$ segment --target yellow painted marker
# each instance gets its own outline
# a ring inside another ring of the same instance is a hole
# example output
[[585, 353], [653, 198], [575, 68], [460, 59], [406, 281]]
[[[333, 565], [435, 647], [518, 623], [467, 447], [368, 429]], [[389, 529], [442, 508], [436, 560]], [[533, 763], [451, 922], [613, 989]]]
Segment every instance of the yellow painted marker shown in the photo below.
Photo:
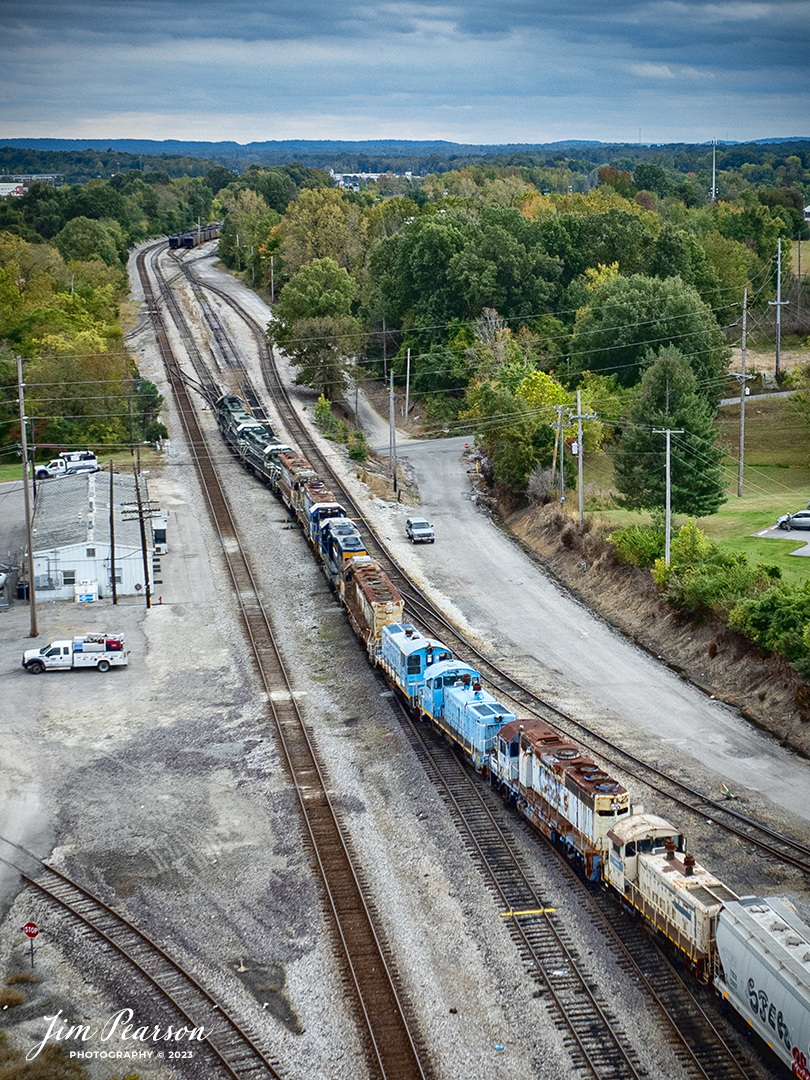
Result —
[[554, 913], [557, 908], [543, 908], [539, 909], [519, 910], [511, 910], [500, 914], [499, 917], [503, 918], [524, 916], [537, 914]]

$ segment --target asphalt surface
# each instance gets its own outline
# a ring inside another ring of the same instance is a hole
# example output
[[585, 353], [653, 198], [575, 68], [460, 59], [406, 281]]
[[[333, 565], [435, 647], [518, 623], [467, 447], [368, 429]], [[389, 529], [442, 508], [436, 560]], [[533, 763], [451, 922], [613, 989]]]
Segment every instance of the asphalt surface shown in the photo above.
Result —
[[410, 444], [401, 454], [411, 461], [419, 487], [422, 513], [435, 525], [436, 544], [418, 548], [425, 575], [434, 587], [449, 596], [481, 635], [495, 644], [499, 654], [524, 666], [552, 699], [580, 716], [611, 716], [621, 730], [634, 729], [654, 737], [665, 754], [668, 747], [712, 770], [719, 781], [734, 790], [746, 788], [810, 822], [810, 803], [796, 796], [810, 785], [810, 765], [782, 748], [776, 740], [750, 726], [733, 709], [711, 700], [607, 626], [561, 590], [473, 504], [462, 455], [466, 437]]

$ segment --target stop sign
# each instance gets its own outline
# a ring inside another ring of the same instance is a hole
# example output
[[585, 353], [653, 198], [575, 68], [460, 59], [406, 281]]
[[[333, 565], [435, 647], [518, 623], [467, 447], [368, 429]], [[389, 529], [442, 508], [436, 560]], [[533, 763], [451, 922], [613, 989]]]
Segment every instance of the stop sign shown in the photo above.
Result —
[[39, 933], [38, 925], [34, 922], [27, 922], [22, 929], [24, 933], [31, 939], [35, 938]]

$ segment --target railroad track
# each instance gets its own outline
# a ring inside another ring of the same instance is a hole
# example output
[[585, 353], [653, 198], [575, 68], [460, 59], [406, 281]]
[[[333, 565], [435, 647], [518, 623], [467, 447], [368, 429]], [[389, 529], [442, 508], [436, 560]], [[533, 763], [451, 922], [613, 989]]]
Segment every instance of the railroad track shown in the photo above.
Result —
[[[13, 858], [3, 858], [3, 862], [17, 870], [26, 882], [38, 891], [61, 912], [69, 914], [119, 956], [146, 987], [150, 1002], [155, 1008], [155, 1018], [165, 1032], [166, 1026], [166, 1004], [171, 1007], [174, 1026], [204, 1029], [204, 1039], [174, 1044], [207, 1058], [214, 1075], [224, 1075], [237, 1080], [280, 1080], [276, 1061], [259, 1048], [257, 1037], [246, 1030], [208, 990], [160, 945], [94, 894], [19, 845], [0, 837], [17, 855]], [[138, 1007], [146, 1011], [145, 1002], [141, 1000]]]
[[[265, 385], [290, 438], [324, 479], [328, 477], [330, 487], [353, 518], [360, 523], [369, 552], [378, 560], [405, 599], [409, 617], [429, 635], [444, 641], [459, 657], [478, 668], [496, 695], [507, 699], [524, 713], [539, 717], [610, 765], [674, 803], [679, 809], [708, 821], [760, 851], [764, 855], [810, 876], [810, 846], [775, 830], [737, 810], [732, 800], [718, 800], [646, 762], [540, 696], [531, 688], [511, 675], [481, 651], [452, 624], [436, 605], [416, 589], [401, 566], [388, 550], [351, 495], [333, 471], [299, 417], [288, 391], [280, 377], [262, 325], [241, 307], [229, 293], [208, 282], [201, 283], [187, 264], [187, 275], [208, 291], [218, 296], [239, 315], [252, 332], [258, 348]], [[259, 403], [257, 392], [250, 385], [246, 391], [247, 401]]]
[[[548, 990], [558, 1026], [571, 1026], [570, 1045], [574, 1063], [600, 1077], [639, 1075], [638, 1059], [628, 1047], [626, 1035], [592, 985], [588, 972], [517, 850], [511, 832], [512, 816], [492, 790], [484, 786], [444, 741], [402, 709], [403, 723], [416, 755], [442, 795], [472, 857], [499, 905], [528, 973]], [[687, 1076], [699, 1080], [747, 1080], [749, 1072], [693, 994], [635, 921], [631, 920], [602, 889], [588, 886], [553, 845], [537, 842], [537, 858], [562, 870], [572, 890], [587, 893], [587, 901], [594, 905], [608, 945], [622, 968], [647, 996], [651, 1007], [659, 1014], [662, 1036], [671, 1045]]]
[[[508, 832], [495, 817], [506, 812], [502, 806], [493, 812], [492, 803], [501, 804], [468, 771], [445, 744], [424, 737], [423, 728], [409, 719], [406, 723], [414, 749], [433, 783], [439, 788], [475, 862], [503, 912], [523, 912], [509, 917], [509, 929], [526, 969], [548, 995], [549, 1006], [569, 1048], [575, 1066], [600, 1080], [642, 1076], [638, 1058], [620, 1027], [599, 996], [564, 932], [519, 858]], [[687, 1076], [700, 1080], [746, 1080], [749, 1074], [736, 1051], [730, 1050], [722, 1034], [665, 958], [604, 893], [590, 895], [618, 961], [642, 989], [661, 1018], [662, 1028]], [[277, 374], [265, 364], [265, 376], [288, 431], [322, 477], [327, 477], [354, 512], [359, 512], [323, 460], [308, 432], [298, 423], [296, 411]], [[404, 581], [403, 586], [425, 617], [440, 625], [444, 641], [451, 626]], [[578, 890], [586, 887], [563, 858], [550, 846], [547, 857], [558, 859]], [[211, 289], [239, 310], [224, 290]], [[253, 325], [258, 344], [264, 341], [258, 325]], [[257, 398], [254, 388], [249, 387], [250, 396]], [[621, 934], [614, 926], [621, 919]]]
[[[152, 268], [162, 295], [171, 291], [156, 258], [163, 244], [140, 252], [137, 263], [147, 306], [152, 313], [153, 327], [187, 441], [215, 529], [221, 541], [223, 554], [290, 777], [296, 792], [308, 841], [323, 883], [325, 901], [342, 948], [349, 984], [354, 992], [372, 1067], [385, 1080], [425, 1080], [429, 1073], [426, 1054], [406, 1007], [389, 949], [379, 932], [377, 919], [348, 840], [328, 793], [330, 787], [295, 697], [248, 556], [240, 541], [239, 532], [179, 367], [171, 349], [162, 314], [156, 303], [146, 263], [147, 252], [153, 252]], [[178, 304], [167, 300], [169, 310], [185, 342], [192, 337]], [[201, 383], [206, 384], [205, 372], [196, 372]]]

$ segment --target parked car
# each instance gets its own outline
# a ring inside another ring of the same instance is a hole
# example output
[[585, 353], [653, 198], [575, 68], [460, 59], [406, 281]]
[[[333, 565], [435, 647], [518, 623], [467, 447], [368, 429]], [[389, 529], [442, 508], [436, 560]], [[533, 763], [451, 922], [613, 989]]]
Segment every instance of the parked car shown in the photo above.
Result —
[[810, 509], [797, 512], [793, 514], [785, 514], [778, 518], [777, 525], [780, 529], [786, 530], [797, 529], [810, 529]]
[[422, 518], [414, 517], [409, 517], [406, 521], [406, 525], [405, 529], [406, 535], [414, 544], [418, 542], [427, 542], [431, 543], [435, 542], [435, 534], [433, 528], [428, 521]]

